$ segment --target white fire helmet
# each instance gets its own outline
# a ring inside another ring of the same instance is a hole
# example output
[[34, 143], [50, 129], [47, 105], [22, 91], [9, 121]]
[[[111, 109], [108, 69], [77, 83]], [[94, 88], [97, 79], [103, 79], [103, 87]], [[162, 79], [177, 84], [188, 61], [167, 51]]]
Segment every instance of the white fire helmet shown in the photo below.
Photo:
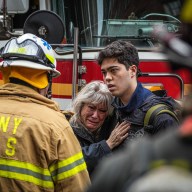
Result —
[[54, 54], [54, 52], [50, 44], [46, 41], [32, 34], [28, 33], [25, 34], [17, 38], [13, 38], [7, 42], [1, 53], [1, 58], [2, 56], [3, 60], [0, 64], [0, 67], [16, 66], [20, 67], [18, 66], [29, 68], [51, 71], [52, 71], [53, 78], [54, 77], [58, 77], [60, 74], [60, 72], [56, 70], [56, 60]]

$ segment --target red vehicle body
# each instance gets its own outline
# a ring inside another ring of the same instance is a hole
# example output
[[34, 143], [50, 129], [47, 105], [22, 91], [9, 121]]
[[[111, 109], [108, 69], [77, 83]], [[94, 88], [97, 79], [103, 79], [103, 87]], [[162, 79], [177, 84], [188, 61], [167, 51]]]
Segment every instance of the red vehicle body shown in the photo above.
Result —
[[[151, 37], [151, 33], [155, 26], [159, 25], [165, 27], [168, 32], [178, 34], [180, 29], [179, 12], [183, 0], [157, 1], [147, 1], [147, 4], [142, 1], [132, 0], [131, 1], [125, 0], [120, 1], [116, 0], [94, 0], [90, 1], [82, 0], [68, 0], [58, 1], [50, 0], [48, 1], [29, 1], [29, 10], [22, 16], [24, 23], [29, 15], [35, 11], [42, 9], [52, 11], [60, 16], [64, 24], [64, 38], [61, 44], [57, 43], [52, 44], [55, 50], [55, 55], [57, 59], [57, 69], [61, 72], [61, 76], [53, 80], [53, 84], [52, 89], [53, 99], [59, 102], [61, 109], [69, 109], [71, 101], [76, 95], [83, 85], [93, 80], [102, 80], [102, 75], [96, 60], [98, 52], [109, 43], [118, 39], [128, 40], [138, 48], [140, 63], [139, 67], [143, 74], [139, 79], [148, 89], [166, 89], [167, 95], [177, 99], [181, 99], [188, 94], [191, 88], [191, 72], [186, 69], [173, 70], [168, 61], [165, 54], [155, 51], [160, 48], [158, 40]], [[13, 17], [13, 22], [16, 28], [18, 24], [19, 17]], [[30, 8], [35, 6], [35, 10]], [[23, 27], [23, 22], [20, 23]]]

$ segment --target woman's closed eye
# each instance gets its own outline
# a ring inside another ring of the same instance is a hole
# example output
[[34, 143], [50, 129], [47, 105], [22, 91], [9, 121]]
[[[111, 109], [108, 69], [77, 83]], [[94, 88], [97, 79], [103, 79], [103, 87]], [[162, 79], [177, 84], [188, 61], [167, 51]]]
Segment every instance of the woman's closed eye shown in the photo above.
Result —
[[89, 110], [95, 110], [97, 108], [95, 106], [89, 105], [88, 106]]

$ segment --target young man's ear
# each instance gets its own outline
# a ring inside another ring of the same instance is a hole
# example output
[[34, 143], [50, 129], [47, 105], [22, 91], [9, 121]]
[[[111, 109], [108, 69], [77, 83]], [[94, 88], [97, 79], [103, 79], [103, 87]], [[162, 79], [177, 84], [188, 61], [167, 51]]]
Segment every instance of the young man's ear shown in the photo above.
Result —
[[137, 70], [138, 70], [136, 65], [132, 65], [130, 66], [131, 74], [132, 77], [137, 75]]

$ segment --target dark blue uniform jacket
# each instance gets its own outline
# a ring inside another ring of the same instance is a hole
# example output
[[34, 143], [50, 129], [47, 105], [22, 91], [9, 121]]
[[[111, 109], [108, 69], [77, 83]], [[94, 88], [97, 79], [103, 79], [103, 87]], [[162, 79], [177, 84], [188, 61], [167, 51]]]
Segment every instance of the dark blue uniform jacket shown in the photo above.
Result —
[[176, 102], [175, 100], [170, 97], [163, 97], [157, 96], [147, 89], [142, 86], [138, 81], [138, 85], [129, 102], [125, 107], [118, 98], [115, 98], [112, 104], [115, 108], [115, 112], [111, 118], [114, 122], [110, 122], [114, 125], [109, 125], [115, 127], [113, 126], [117, 123], [115, 122], [114, 121], [115, 119], [120, 122], [124, 121], [125, 120], [130, 122], [131, 123], [131, 127], [128, 133], [129, 133], [128, 137], [125, 142], [138, 137], [142, 137], [145, 134], [153, 135], [163, 130], [174, 127], [178, 127], [178, 123], [174, 117], [167, 113], [163, 113], [157, 116], [156, 117], [154, 123], [150, 125], [148, 125], [144, 127], [144, 118], [147, 111], [153, 106], [160, 103], [168, 105], [171, 109], [175, 108], [175, 107], [179, 108], [179, 106]]

